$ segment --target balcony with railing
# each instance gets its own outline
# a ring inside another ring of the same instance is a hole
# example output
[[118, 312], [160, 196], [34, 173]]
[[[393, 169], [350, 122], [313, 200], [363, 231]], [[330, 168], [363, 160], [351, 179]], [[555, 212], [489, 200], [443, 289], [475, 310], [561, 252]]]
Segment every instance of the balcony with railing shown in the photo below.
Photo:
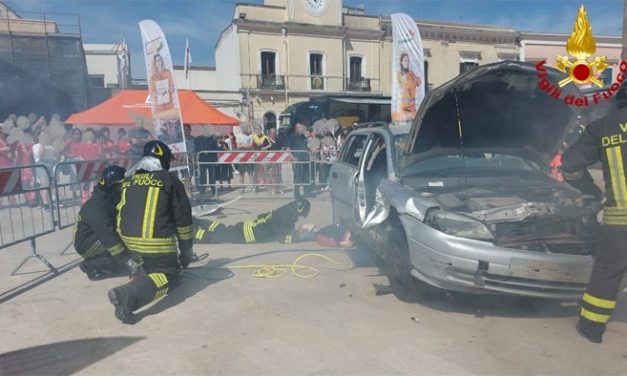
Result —
[[[293, 93], [338, 93], [342, 92], [363, 93], [382, 93], [381, 83], [379, 79], [375, 78], [352, 78], [330, 75], [303, 75], [297, 74], [281, 75], [248, 74], [242, 73], [241, 78], [242, 88], [264, 92], [280, 91], [287, 90]], [[384, 94], [388, 90], [383, 90]]]
[[346, 81], [346, 90], [349, 91], [353, 91], [370, 92], [371, 90], [371, 86], [370, 79], [366, 78], [347, 78]]
[[285, 84], [284, 75], [268, 74], [270, 75], [256, 75], [257, 81], [257, 89], [264, 90], [281, 90], [285, 89]]

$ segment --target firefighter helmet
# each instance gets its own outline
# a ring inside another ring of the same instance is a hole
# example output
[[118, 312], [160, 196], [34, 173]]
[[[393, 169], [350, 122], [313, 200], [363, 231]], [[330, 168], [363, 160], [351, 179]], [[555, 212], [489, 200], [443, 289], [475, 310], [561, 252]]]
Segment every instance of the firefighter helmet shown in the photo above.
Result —
[[119, 166], [110, 166], [104, 169], [102, 176], [98, 183], [101, 188], [106, 190], [123, 180], [125, 175], [126, 171], [125, 169]]
[[166, 144], [162, 142], [157, 140], [153, 140], [145, 144], [144, 149], [143, 155], [152, 157], [157, 158], [160, 162], [163, 169], [167, 171], [170, 167], [170, 164], [173, 159], [173, 155], [170, 148]]
[[301, 198], [294, 201], [295, 207], [296, 205], [296, 210], [299, 216], [306, 217], [308, 216], [310, 209], [311, 206], [308, 200], [304, 199]]

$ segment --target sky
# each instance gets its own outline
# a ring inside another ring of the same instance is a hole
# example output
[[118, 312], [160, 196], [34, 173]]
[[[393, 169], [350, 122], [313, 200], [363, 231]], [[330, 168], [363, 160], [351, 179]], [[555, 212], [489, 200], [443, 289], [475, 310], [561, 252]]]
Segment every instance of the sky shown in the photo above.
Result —
[[[162, 28], [166, 36], [175, 65], [182, 65], [184, 60], [185, 39], [189, 37], [193, 66], [214, 65], [214, 47], [220, 34], [231, 22], [236, 2], [260, 3], [264, 0], [2, 0], [25, 18], [40, 18], [41, 11], [49, 13], [48, 17], [69, 30], [77, 30], [75, 16], [61, 15], [52, 13], [79, 13], [83, 43], [118, 43], [124, 36], [131, 52], [133, 77], [145, 77], [145, 71], [138, 22], [147, 18], [155, 20]], [[524, 31], [571, 33], [580, 4], [586, 7], [594, 35], [622, 35], [623, 1], [619, 0], [528, 0], [524, 1], [506, 0], [344, 0], [344, 5], [354, 7], [363, 5], [368, 15], [387, 15], [398, 12], [406, 13], [418, 19], [469, 23], [513, 27]]]

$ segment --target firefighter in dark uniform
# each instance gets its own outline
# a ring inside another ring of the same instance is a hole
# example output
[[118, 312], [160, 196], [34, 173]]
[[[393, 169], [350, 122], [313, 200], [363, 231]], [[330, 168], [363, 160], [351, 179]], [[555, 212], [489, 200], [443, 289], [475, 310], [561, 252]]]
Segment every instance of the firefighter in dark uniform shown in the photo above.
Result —
[[600, 247], [597, 253], [590, 281], [582, 300], [579, 321], [577, 327], [578, 333], [595, 343], [601, 343], [603, 334], [612, 312], [615, 307], [621, 281], [627, 270], [627, 213], [627, 127], [627, 94], [623, 85], [616, 98], [616, 105], [609, 115], [587, 126], [577, 141], [562, 155], [562, 169], [565, 181], [585, 194], [601, 199], [603, 194], [585, 168], [601, 160], [605, 185], [605, 199], [600, 241]]
[[216, 244], [223, 243], [248, 244], [276, 241], [289, 244], [298, 241], [298, 231], [294, 228], [299, 217], [306, 217], [310, 210], [310, 203], [304, 199], [299, 199], [272, 211], [264, 214], [259, 215], [255, 220], [240, 222], [234, 225], [225, 225], [216, 221], [194, 218], [194, 226], [195, 242]]
[[118, 166], [109, 166], [104, 170], [101, 178], [95, 187], [91, 197], [81, 208], [77, 217], [74, 229], [74, 245], [77, 253], [86, 259], [79, 264], [80, 269], [85, 273], [90, 280], [99, 280], [125, 272], [136, 273], [139, 265], [132, 259], [131, 255], [118, 235], [115, 228], [116, 206], [119, 200], [121, 182], [124, 178], [125, 169]]
[[122, 183], [121, 199], [117, 207], [117, 230], [126, 247], [141, 258], [144, 274], [125, 285], [110, 290], [108, 294], [110, 301], [115, 307], [115, 316], [124, 323], [134, 323], [133, 311], [164, 295], [174, 287], [181, 268], [186, 268], [192, 260], [193, 227], [190, 203], [183, 184], [169, 169], [173, 156], [168, 146], [159, 141], [150, 141], [145, 145], [142, 159], [126, 174], [127, 178]]

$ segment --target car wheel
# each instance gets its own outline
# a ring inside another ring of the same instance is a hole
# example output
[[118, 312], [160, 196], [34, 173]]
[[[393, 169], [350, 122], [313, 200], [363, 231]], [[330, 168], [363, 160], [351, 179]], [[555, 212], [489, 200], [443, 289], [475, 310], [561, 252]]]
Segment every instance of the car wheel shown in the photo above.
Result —
[[401, 226], [399, 221], [396, 226], [388, 232], [388, 238], [386, 242], [385, 262], [386, 268], [386, 274], [390, 282], [390, 286], [394, 295], [401, 301], [410, 302], [414, 302], [422, 298], [427, 298], [433, 295], [437, 290], [412, 276], [411, 271], [412, 269], [406, 237], [403, 231], [397, 229]]

